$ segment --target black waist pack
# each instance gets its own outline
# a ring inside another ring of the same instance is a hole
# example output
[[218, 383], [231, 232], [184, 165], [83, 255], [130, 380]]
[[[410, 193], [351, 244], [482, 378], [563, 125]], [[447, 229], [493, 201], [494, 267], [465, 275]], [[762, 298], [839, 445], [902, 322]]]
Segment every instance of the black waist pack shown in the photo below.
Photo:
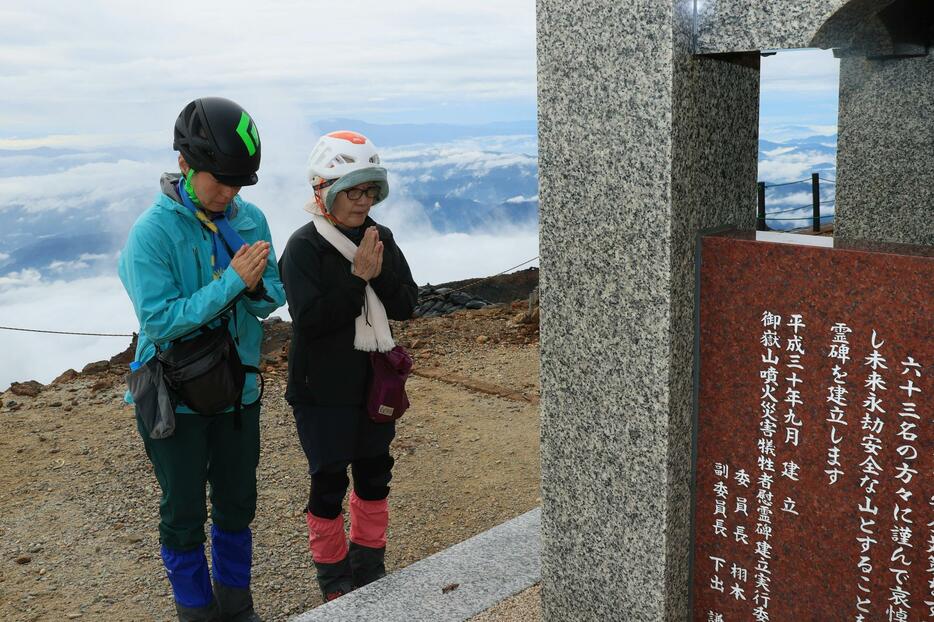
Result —
[[181, 402], [199, 414], [212, 415], [233, 409], [238, 418], [242, 405], [241, 400], [247, 372], [260, 373], [258, 368], [242, 364], [233, 338], [228, 329], [229, 318], [224, 316], [216, 328], [199, 327], [200, 334], [189, 339], [175, 341], [169, 350], [161, 351], [157, 346], [157, 356], [162, 366], [165, 381]]

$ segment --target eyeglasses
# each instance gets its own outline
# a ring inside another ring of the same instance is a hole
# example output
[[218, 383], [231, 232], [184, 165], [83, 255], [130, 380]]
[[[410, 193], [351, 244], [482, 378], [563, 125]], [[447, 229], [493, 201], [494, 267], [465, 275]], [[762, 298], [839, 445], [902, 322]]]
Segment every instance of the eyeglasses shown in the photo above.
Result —
[[346, 195], [349, 200], [354, 201], [359, 200], [364, 194], [367, 198], [374, 199], [378, 198], [381, 190], [379, 186], [371, 186], [365, 189], [351, 188], [345, 190]]

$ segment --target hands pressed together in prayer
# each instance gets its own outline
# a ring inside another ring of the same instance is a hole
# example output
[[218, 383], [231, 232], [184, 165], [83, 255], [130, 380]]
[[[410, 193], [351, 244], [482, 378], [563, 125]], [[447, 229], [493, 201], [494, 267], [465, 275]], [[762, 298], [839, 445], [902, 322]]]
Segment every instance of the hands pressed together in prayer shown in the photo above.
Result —
[[254, 291], [261, 280], [266, 266], [270, 247], [269, 242], [261, 240], [251, 245], [244, 244], [235, 254], [230, 263], [230, 267], [234, 269], [247, 286], [248, 291]]
[[356, 276], [367, 281], [379, 276], [382, 268], [384, 243], [379, 240], [377, 228], [371, 225], [366, 231], [354, 257], [352, 273]]

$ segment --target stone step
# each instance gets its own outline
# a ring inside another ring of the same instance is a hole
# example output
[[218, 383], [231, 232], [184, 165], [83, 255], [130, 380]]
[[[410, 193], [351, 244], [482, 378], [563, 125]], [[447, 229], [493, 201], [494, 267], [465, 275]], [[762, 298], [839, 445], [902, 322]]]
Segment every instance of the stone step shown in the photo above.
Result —
[[293, 618], [292, 622], [342, 621], [419, 622], [461, 622], [530, 587], [541, 580], [540, 551], [541, 509], [537, 508], [518, 517], [393, 573], [376, 582]]

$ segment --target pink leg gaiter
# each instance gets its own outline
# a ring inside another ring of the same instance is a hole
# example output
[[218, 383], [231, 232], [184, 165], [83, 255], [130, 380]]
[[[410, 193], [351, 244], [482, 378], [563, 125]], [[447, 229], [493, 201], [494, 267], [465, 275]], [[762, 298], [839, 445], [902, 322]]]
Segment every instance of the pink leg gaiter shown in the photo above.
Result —
[[348, 545], [345, 537], [342, 514], [333, 519], [322, 518], [314, 515], [310, 512], [306, 512], [306, 519], [309, 536], [309, 547], [314, 561], [321, 563], [335, 563], [344, 559], [348, 552]]
[[350, 513], [351, 517], [350, 540], [357, 544], [372, 548], [384, 548], [386, 544], [386, 533], [389, 521], [388, 500], [384, 499], [376, 501], [361, 500], [352, 490], [350, 497]]

